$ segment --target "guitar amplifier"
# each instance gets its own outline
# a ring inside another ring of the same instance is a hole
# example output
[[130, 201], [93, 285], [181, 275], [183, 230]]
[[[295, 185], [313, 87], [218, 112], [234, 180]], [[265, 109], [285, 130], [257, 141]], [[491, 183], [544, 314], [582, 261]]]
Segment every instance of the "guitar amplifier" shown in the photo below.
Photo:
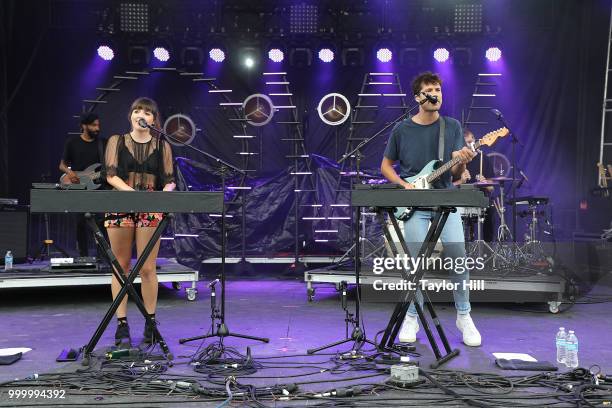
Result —
[[29, 211], [28, 206], [8, 204], [0, 204], [0, 264], [4, 265], [4, 257], [8, 249], [13, 253], [14, 263], [24, 262], [27, 258], [28, 251]]

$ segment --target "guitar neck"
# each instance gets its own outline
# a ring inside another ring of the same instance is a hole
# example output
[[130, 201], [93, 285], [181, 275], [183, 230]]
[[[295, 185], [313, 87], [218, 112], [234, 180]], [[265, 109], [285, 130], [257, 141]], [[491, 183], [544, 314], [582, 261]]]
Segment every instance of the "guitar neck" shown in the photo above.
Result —
[[[439, 167], [428, 176], [427, 177], [427, 183], [431, 183], [435, 181], [454, 166], [459, 163], [460, 163], [461, 159], [457, 157], [452, 159]], [[481, 143], [482, 142], [478, 141], [474, 143], [473, 149], [475, 150], [481, 147]]]

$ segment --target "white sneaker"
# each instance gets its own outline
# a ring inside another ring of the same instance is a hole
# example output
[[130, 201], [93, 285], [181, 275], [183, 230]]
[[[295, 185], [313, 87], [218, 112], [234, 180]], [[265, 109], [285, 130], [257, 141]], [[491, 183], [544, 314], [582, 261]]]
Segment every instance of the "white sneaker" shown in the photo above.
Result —
[[412, 343], [416, 341], [416, 334], [419, 330], [418, 318], [414, 317], [407, 314], [406, 315], [399, 333], [399, 342]]
[[456, 325], [458, 329], [462, 332], [464, 344], [468, 346], [476, 347], [481, 345], [481, 336], [479, 332], [475, 326], [473, 320], [469, 314], [461, 315], [457, 315]]

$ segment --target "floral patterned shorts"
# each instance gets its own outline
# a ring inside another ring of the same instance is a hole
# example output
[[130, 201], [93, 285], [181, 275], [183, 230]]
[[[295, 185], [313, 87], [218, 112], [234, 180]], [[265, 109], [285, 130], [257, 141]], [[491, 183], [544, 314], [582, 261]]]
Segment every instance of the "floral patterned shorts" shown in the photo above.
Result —
[[164, 213], [106, 213], [104, 225], [106, 228], [127, 227], [133, 228], [146, 227], [157, 227], [161, 221]]

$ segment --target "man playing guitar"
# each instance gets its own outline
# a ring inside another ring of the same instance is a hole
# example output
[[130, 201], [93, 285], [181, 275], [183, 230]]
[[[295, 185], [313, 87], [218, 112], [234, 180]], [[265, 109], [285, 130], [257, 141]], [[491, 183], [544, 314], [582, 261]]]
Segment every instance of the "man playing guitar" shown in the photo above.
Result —
[[[94, 113], [83, 113], [80, 118], [81, 134], [70, 138], [65, 142], [63, 155], [58, 168], [65, 173], [71, 184], [78, 184], [82, 181], [75, 172], [81, 171], [94, 164], [104, 162], [104, 154], [106, 141], [98, 137], [100, 132], [100, 123], [98, 115]], [[88, 256], [88, 238], [89, 234], [85, 220], [84, 215], [80, 214], [78, 218], [76, 231], [77, 235], [77, 243], [80, 256]]]
[[[441, 78], [436, 74], [427, 71], [417, 76], [412, 83], [412, 90], [416, 101], [420, 104], [418, 114], [399, 123], [393, 130], [387, 145], [381, 165], [382, 174], [391, 182], [398, 184], [407, 189], [415, 187], [404, 179], [415, 175], [432, 160], [439, 159], [445, 162], [456, 158], [459, 162], [450, 168], [450, 172], [442, 176], [433, 184], [433, 188], [453, 188], [452, 178], [459, 179], [466, 168], [466, 164], [475, 157], [474, 151], [465, 146], [460, 123], [452, 118], [442, 118], [439, 112], [442, 101]], [[450, 278], [453, 283], [458, 283], [457, 289], [453, 291], [457, 313], [456, 325], [463, 335], [463, 342], [469, 346], [481, 346], [481, 337], [470, 316], [469, 288], [463, 288], [463, 282], [469, 283], [469, 272], [450, 271]], [[460, 215], [455, 212], [450, 214], [442, 232], [440, 238], [444, 247], [444, 256], [455, 260], [466, 257], [463, 227]], [[411, 256], [417, 256], [420, 247], [425, 238], [432, 215], [431, 211], [414, 211], [409, 218], [404, 220], [404, 234]], [[400, 342], [414, 342], [419, 328], [415, 306], [411, 303], [399, 334]], [[400, 161], [401, 177], [394, 170], [393, 165], [395, 161]], [[421, 292], [417, 290], [416, 299], [422, 306], [423, 297]]]

